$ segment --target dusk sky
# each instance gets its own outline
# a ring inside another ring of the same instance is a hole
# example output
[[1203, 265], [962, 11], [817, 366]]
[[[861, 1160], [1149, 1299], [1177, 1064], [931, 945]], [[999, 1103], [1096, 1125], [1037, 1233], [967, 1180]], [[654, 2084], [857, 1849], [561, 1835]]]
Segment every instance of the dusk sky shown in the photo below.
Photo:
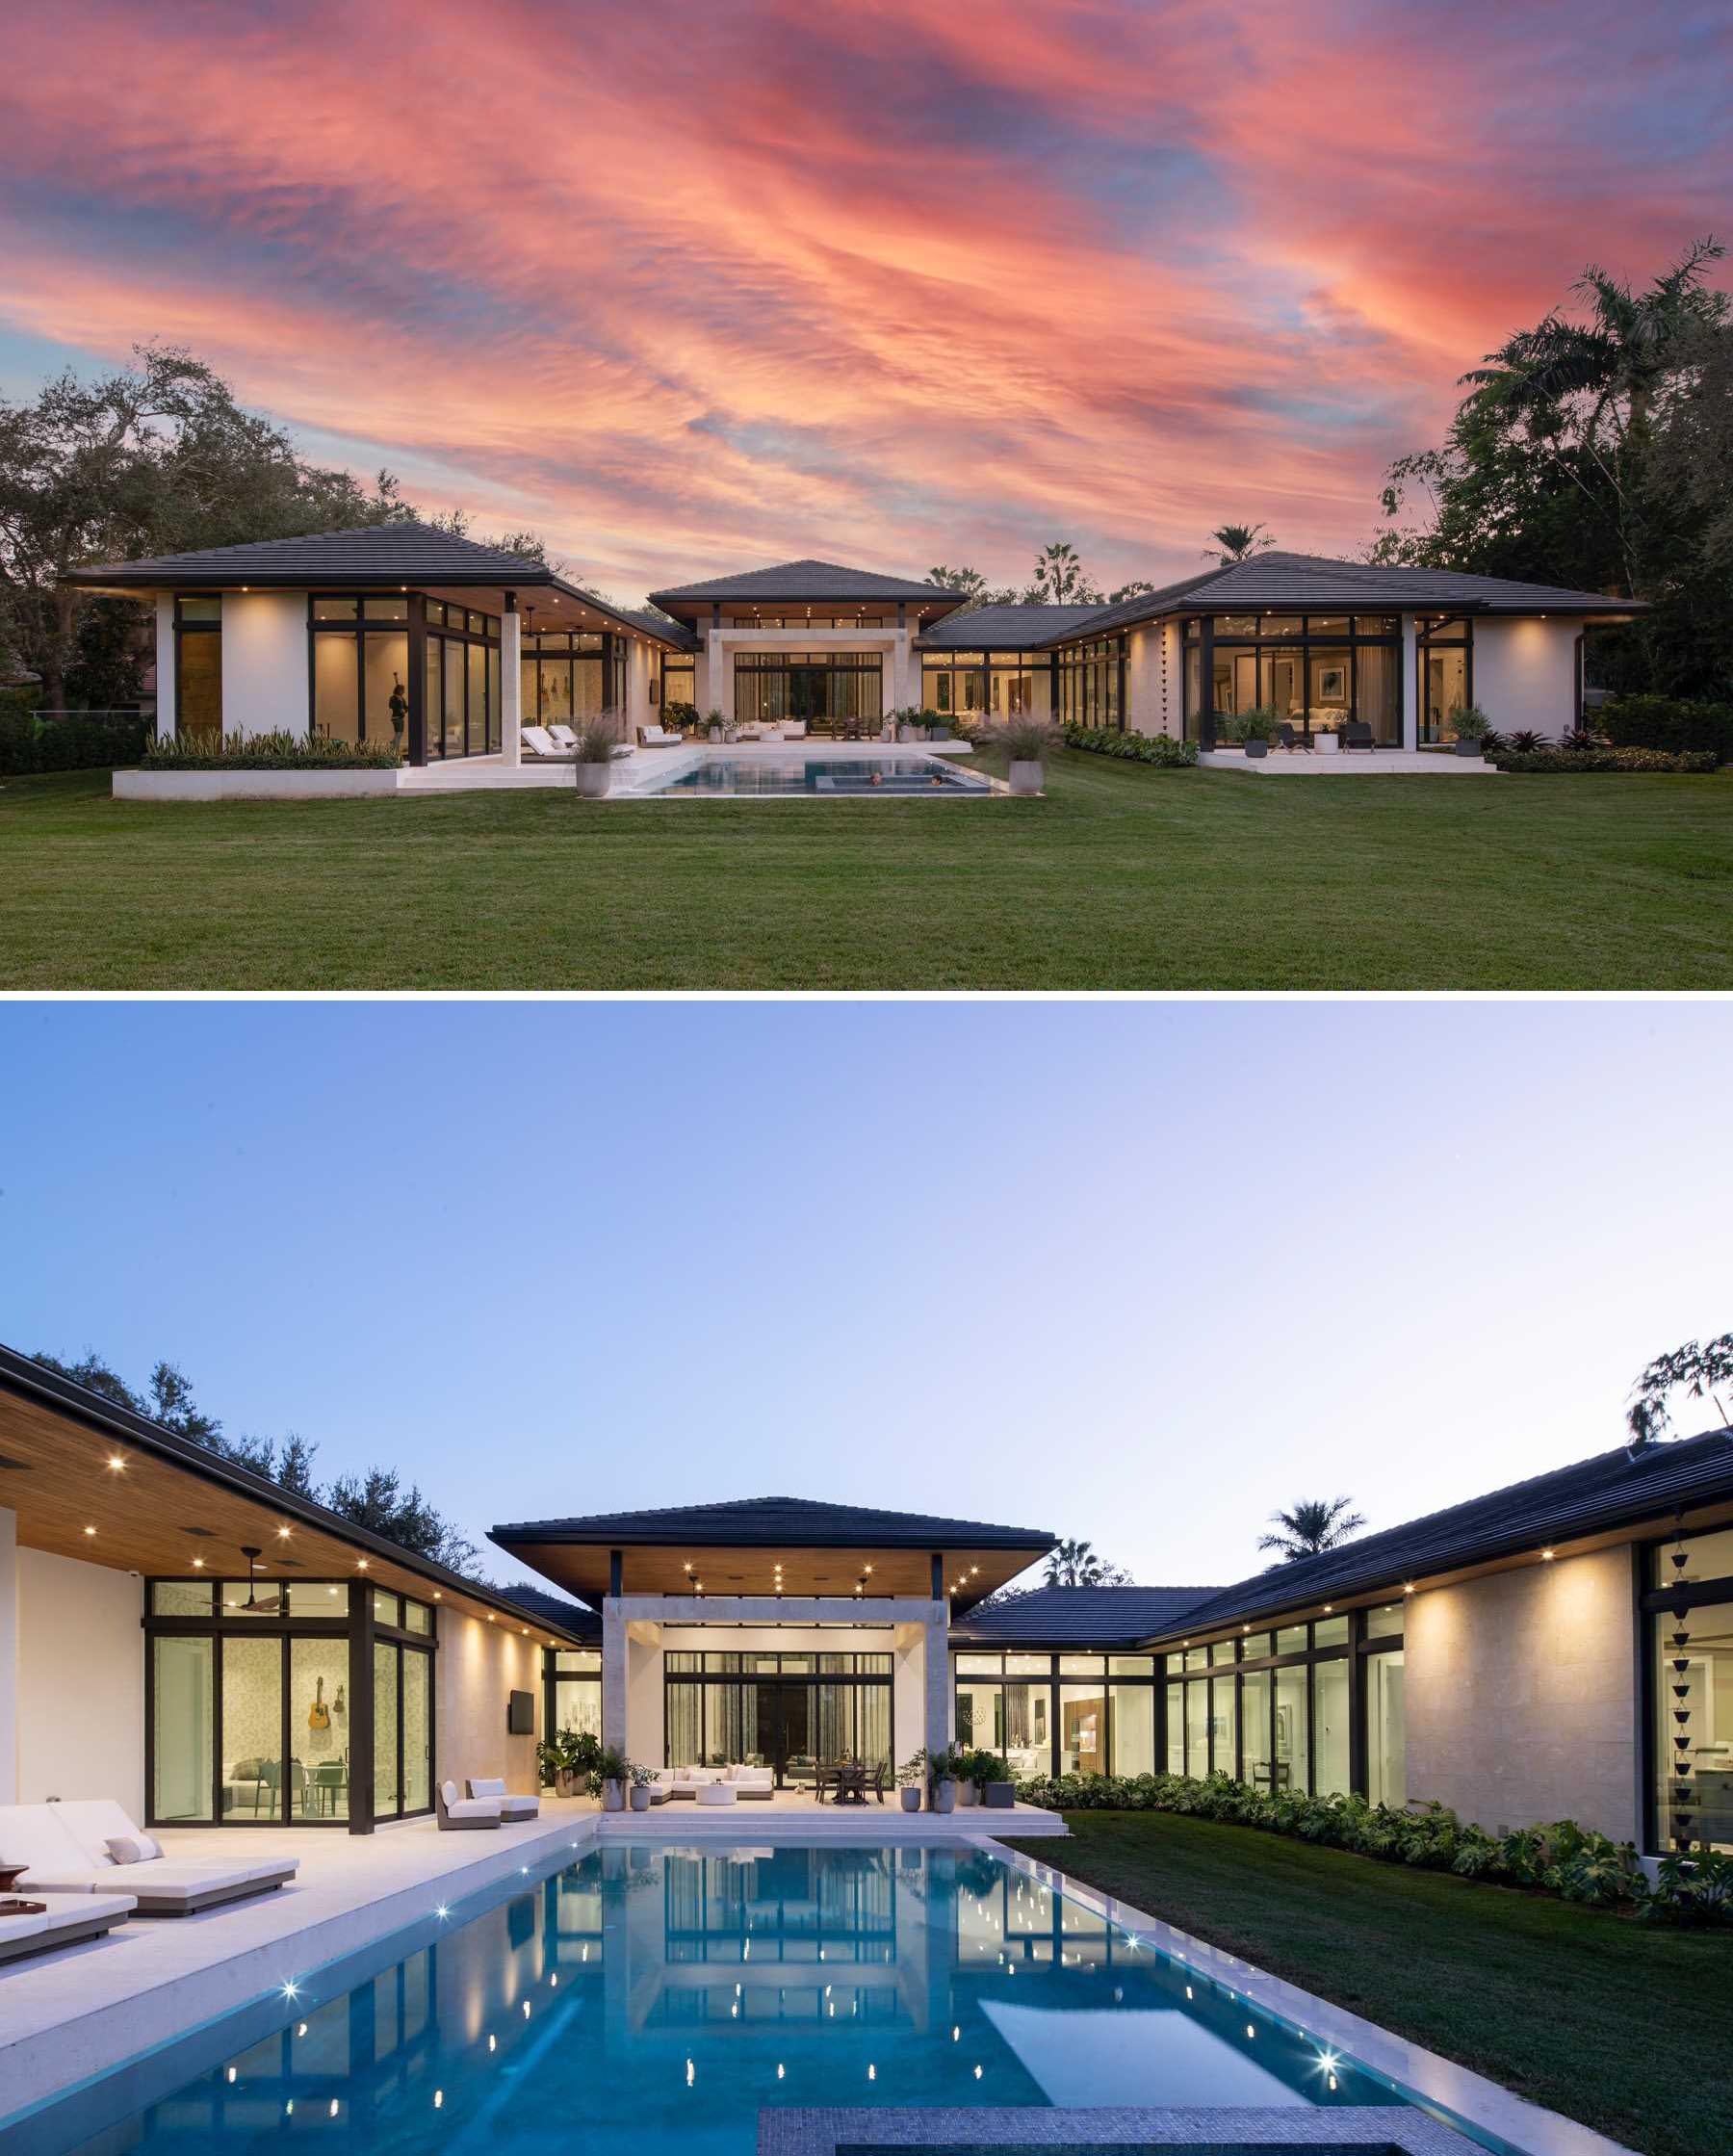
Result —
[[[1254, 1569], [1265, 1516], [1299, 1496], [1349, 1494], [1378, 1527], [1619, 1444], [1629, 1383], [1654, 1353], [1727, 1328], [1726, 1080], [1733, 1024], [1725, 1005], [431, 1004], [12, 1005], [0, 1013], [0, 1340], [69, 1359], [94, 1348], [139, 1386], [159, 1355], [178, 1362], [231, 1432], [315, 1439], [323, 1475], [393, 1463], [477, 1538], [499, 1520], [779, 1494], [942, 1512], [1085, 1536], [1146, 1583], [1228, 1581]], [[1681, 1401], [1681, 1432], [1713, 1417]]]
[[1590, 258], [1641, 281], [1726, 217], [1733, 162], [1733, 14], [1720, 0], [1633, 10], [1619, 0], [1289, 0], [850, 5], [449, 6], [65, 1], [10, 13], [0, 97], [0, 391], [20, 396], [66, 361], [87, 369], [152, 337], [192, 347], [323, 461], [395, 470], [425, 507], [464, 507], [481, 532], [529, 524], [580, 574], [630, 602], [659, 583], [813, 553], [908, 575], [944, 560], [1021, 582], [1042, 541], [1070, 537], [1102, 584], [1191, 574], [1212, 524], [1261, 520], [1289, 548], [1357, 553], [1375, 533], [1379, 482], [1391, 457], [1436, 441], [1465, 366], [1559, 300]]

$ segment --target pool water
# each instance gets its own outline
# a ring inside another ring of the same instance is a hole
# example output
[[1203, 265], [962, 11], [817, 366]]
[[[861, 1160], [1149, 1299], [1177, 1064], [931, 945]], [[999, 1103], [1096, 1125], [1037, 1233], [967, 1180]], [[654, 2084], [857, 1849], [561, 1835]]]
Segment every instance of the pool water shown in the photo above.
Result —
[[546, 1877], [494, 1889], [348, 1963], [301, 1979], [295, 2002], [274, 1993], [191, 2039], [112, 2074], [15, 2130], [27, 2151], [239, 2151], [294, 2146], [407, 2156], [456, 2146], [513, 2156], [582, 2146], [650, 2156], [753, 2156], [761, 2106], [1352, 2106], [1400, 2101], [1383, 2085], [1022, 1871], [984, 1852], [907, 1847], [608, 1848]]
[[866, 795], [949, 792], [991, 793], [987, 780], [937, 759], [911, 757], [877, 758], [800, 757], [763, 760], [708, 756], [696, 766], [642, 791], [660, 794], [776, 795]]

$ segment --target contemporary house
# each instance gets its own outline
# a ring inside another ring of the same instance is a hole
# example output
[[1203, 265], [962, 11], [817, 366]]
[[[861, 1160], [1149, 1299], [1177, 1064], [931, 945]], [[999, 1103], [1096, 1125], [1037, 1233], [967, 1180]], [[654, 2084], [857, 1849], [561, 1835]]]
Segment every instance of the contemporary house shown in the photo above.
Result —
[[752, 1764], [798, 1793], [826, 1759], [900, 1762], [951, 1742], [1000, 1753], [1019, 1776], [1225, 1772], [1261, 1787], [1358, 1793], [1392, 1805], [1434, 1797], [1492, 1829], [1571, 1816], [1655, 1854], [1683, 1841], [1733, 1848], [1733, 1429], [1603, 1454], [1226, 1587], [1046, 1588], [1000, 1594], [1055, 1546], [1048, 1530], [778, 1496], [498, 1526], [492, 1540], [550, 1586], [501, 1592], [441, 1569], [9, 1351], [0, 1351], [0, 1802], [113, 1795], [152, 1824], [299, 1825], [359, 1832], [429, 1809], [433, 1779], [496, 1773], [530, 1787], [536, 1737], [560, 1727], [593, 1730], [648, 1766]]
[[1477, 702], [1500, 730], [1561, 735], [1581, 717], [1585, 634], [1641, 611], [1632, 601], [1470, 575], [1384, 568], [1272, 551], [1109, 606], [970, 606], [958, 591], [809, 558], [656, 591], [647, 610], [621, 610], [540, 564], [412, 523], [93, 566], [69, 578], [74, 586], [155, 603], [159, 731], [322, 733], [342, 740], [400, 740], [410, 765], [521, 755], [519, 727], [613, 712], [631, 741], [673, 706], [721, 711], [732, 723], [798, 719], [822, 732], [918, 705], [960, 721], [1039, 714], [1071, 723], [1180, 737], [1212, 746], [1225, 720], [1258, 704], [1308, 736], [1357, 720], [1380, 746], [1412, 749], [1450, 742], [1453, 712]]

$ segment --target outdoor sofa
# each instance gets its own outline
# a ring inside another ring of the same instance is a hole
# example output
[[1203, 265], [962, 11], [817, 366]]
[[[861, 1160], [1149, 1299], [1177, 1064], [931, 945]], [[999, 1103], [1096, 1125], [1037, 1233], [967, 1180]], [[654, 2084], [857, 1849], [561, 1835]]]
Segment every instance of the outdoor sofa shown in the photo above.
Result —
[[501, 1818], [505, 1821], [536, 1818], [539, 1814], [539, 1796], [531, 1794], [516, 1795], [507, 1793], [504, 1779], [499, 1778], [469, 1778], [466, 1783], [468, 1798], [472, 1800], [498, 1800], [501, 1809]]
[[0, 1909], [8, 1901], [17, 1899], [46, 1905], [39, 1913], [0, 1913], [0, 1963], [101, 1936], [134, 1912], [138, 1906], [135, 1897], [123, 1894], [20, 1892], [16, 1888], [0, 1897]]
[[459, 1797], [456, 1781], [449, 1779], [436, 1783], [435, 1805], [437, 1824], [439, 1831], [479, 1831], [496, 1830], [501, 1826], [504, 1815], [502, 1799], [498, 1797]]
[[180, 1916], [279, 1887], [297, 1875], [299, 1860], [278, 1857], [261, 1858], [192, 1857], [126, 1854], [155, 1846], [152, 1837], [142, 1834], [117, 1801], [91, 1799], [0, 1807], [0, 1861], [28, 1866], [13, 1891], [27, 1898], [32, 1894], [105, 1895], [123, 1887], [142, 1916]]
[[[774, 1793], [774, 1773], [771, 1768], [735, 1764], [720, 1768], [685, 1766], [658, 1771], [654, 1787], [663, 1790], [672, 1801], [699, 1801], [699, 1792], [707, 1786], [730, 1786], [738, 1800], [770, 1802]], [[714, 1804], [727, 1799], [704, 1800]]]

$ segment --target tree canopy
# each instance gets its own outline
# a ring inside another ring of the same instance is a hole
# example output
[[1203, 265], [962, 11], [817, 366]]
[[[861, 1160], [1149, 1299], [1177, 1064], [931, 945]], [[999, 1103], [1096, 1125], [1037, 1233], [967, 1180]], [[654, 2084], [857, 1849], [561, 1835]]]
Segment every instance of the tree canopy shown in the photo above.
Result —
[[1273, 1528], [1259, 1537], [1257, 1547], [1278, 1551], [1274, 1565], [1331, 1550], [1365, 1525], [1363, 1517], [1352, 1509], [1352, 1501], [1343, 1495], [1331, 1499], [1304, 1499], [1272, 1514]]
[[1087, 1540], [1066, 1538], [1060, 1542], [1047, 1559], [1044, 1583], [1050, 1587], [1113, 1587], [1130, 1585], [1129, 1575], [1124, 1569], [1101, 1558]]
[[1636, 1444], [1641, 1445], [1656, 1441], [1672, 1425], [1668, 1399], [1681, 1389], [1692, 1398], [1709, 1400], [1724, 1427], [1729, 1420], [1722, 1393], [1733, 1399], [1733, 1331], [1701, 1343], [1692, 1340], [1654, 1359], [1637, 1378], [1626, 1415], [1627, 1426]]
[[[1733, 677], [1733, 303], [1706, 280], [1726, 250], [1712, 237], [1697, 242], [1641, 290], [1591, 264], [1573, 288], [1574, 311], [1556, 308], [1462, 376], [1463, 397], [1442, 445], [1403, 457], [1391, 467], [1382, 502], [1389, 525], [1368, 551], [1373, 562], [1446, 568], [1646, 600], [1654, 610], [1633, 628], [1597, 633], [1592, 646], [1604, 686], [1687, 695], [1726, 695]], [[1418, 507], [1420, 522], [1400, 521]]]
[[177, 1366], [162, 1359], [153, 1365], [145, 1390], [140, 1393], [93, 1351], [69, 1364], [39, 1349], [34, 1359], [121, 1407], [158, 1422], [175, 1434], [338, 1514], [347, 1520], [459, 1573], [479, 1578], [478, 1551], [456, 1525], [439, 1513], [412, 1482], [405, 1490], [397, 1468], [375, 1467], [321, 1487], [312, 1473], [317, 1445], [293, 1432], [278, 1440], [226, 1434], [220, 1421], [196, 1407], [191, 1382]]

